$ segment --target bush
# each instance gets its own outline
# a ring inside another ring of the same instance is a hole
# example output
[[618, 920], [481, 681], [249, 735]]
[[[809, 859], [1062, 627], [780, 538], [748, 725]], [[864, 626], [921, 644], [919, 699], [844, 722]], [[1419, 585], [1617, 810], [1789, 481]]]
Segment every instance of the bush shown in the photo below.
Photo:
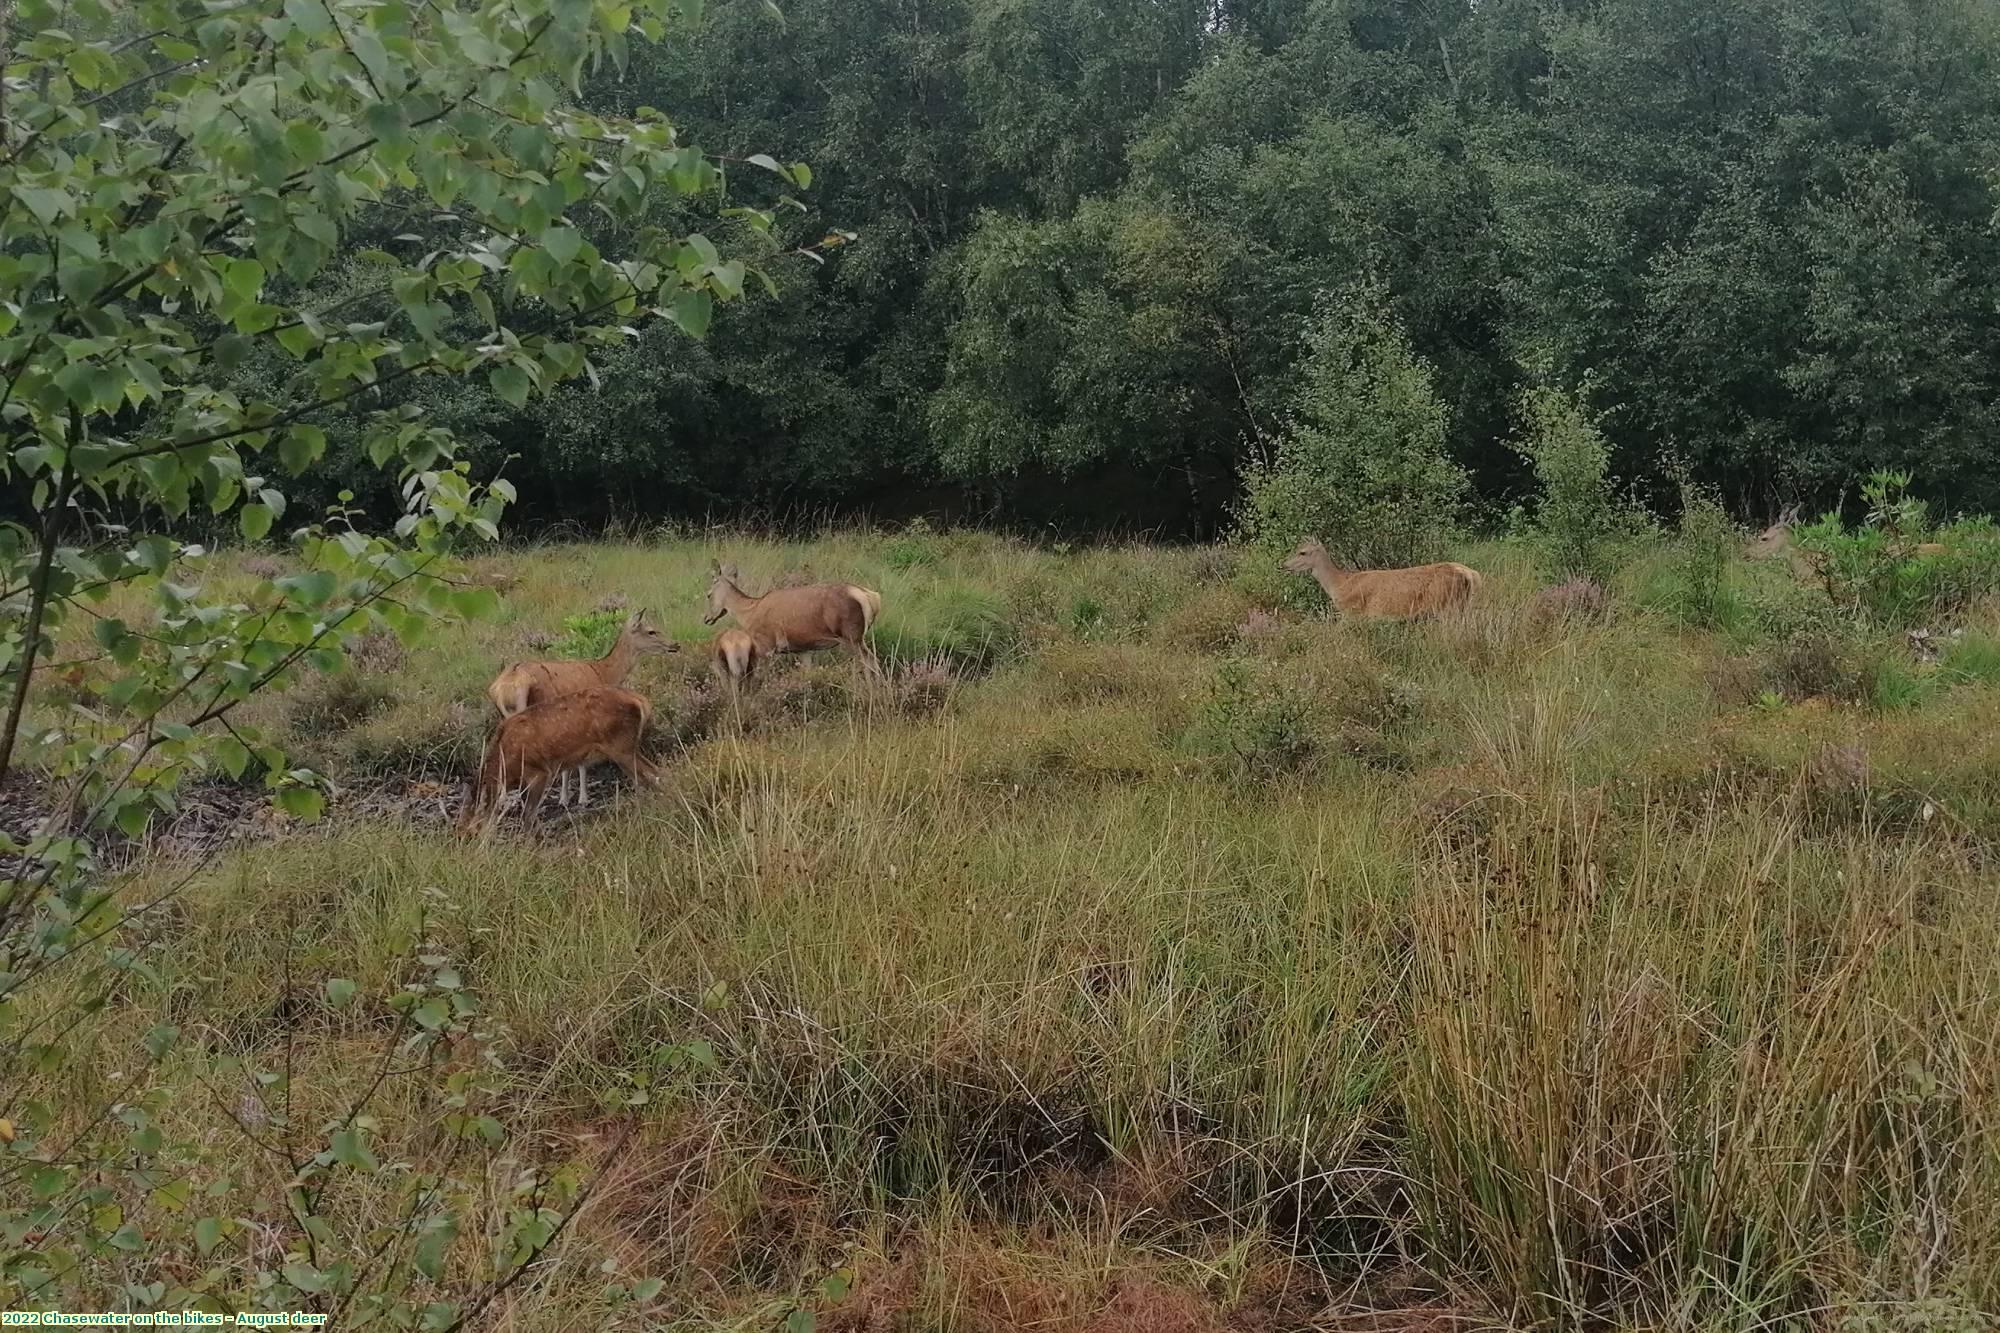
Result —
[[550, 646], [554, 657], [576, 659], [601, 658], [608, 654], [627, 618], [627, 612], [621, 608], [610, 608], [569, 616], [563, 622], [563, 634]]
[[1309, 336], [1303, 381], [1291, 399], [1291, 415], [1274, 455], [1247, 468], [1240, 522], [1242, 533], [1270, 563], [1309, 536], [1320, 537], [1338, 557], [1363, 566], [1408, 566], [1439, 555], [1466, 500], [1470, 479], [1448, 452], [1449, 410], [1434, 389], [1431, 368], [1416, 356], [1377, 289], [1367, 287], [1324, 305]]
[[1610, 448], [1596, 424], [1570, 396], [1554, 388], [1529, 389], [1520, 403], [1527, 435], [1512, 446], [1529, 461], [1541, 489], [1526, 531], [1544, 577], [1553, 582], [1582, 577], [1603, 584], [1618, 567], [1624, 545], [1636, 529], [1633, 508], [1619, 497], [1609, 470]]
[[1309, 765], [1320, 753], [1321, 708], [1313, 698], [1284, 679], [1256, 669], [1252, 663], [1238, 659], [1224, 664], [1218, 672], [1214, 692], [1202, 707], [1186, 741], [1194, 752], [1224, 758], [1245, 775], [1260, 776], [1299, 770]]
[[1851, 531], [1832, 513], [1794, 531], [1794, 540], [1810, 561], [1828, 598], [1842, 612], [1867, 617], [1883, 625], [1909, 626], [1958, 609], [2000, 589], [2000, 533], [1989, 520], [1969, 520], [1934, 530], [1924, 503], [1908, 494], [1909, 473], [1877, 472], [1861, 488], [1870, 508], [1862, 524]]
[[1743, 609], [1728, 580], [1739, 544], [1739, 535], [1718, 497], [1709, 488], [1682, 480], [1683, 502], [1669, 576], [1669, 607], [1682, 622], [1702, 628], [1720, 628], [1737, 622]]

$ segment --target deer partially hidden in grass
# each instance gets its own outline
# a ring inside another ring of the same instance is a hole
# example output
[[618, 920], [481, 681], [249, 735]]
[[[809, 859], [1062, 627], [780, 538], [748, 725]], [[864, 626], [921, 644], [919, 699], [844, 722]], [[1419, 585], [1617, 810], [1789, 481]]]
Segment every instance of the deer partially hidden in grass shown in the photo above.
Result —
[[1411, 617], [1438, 613], [1463, 605], [1480, 587], [1483, 577], [1470, 567], [1450, 561], [1398, 569], [1342, 570], [1318, 538], [1306, 538], [1282, 564], [1287, 572], [1314, 577], [1341, 615], [1369, 617]]
[[[531, 661], [509, 665], [492, 681], [487, 694], [504, 720], [533, 706], [580, 691], [603, 686], [622, 686], [640, 655], [678, 652], [680, 647], [649, 622], [643, 608], [629, 616], [607, 654], [601, 659]], [[587, 804], [587, 777], [584, 767], [576, 769], [578, 804]], [[563, 772], [558, 790], [558, 803], [567, 804], [569, 773]]]
[[[1803, 551], [1793, 542], [1792, 531], [1800, 516], [1800, 505], [1794, 504], [1785, 507], [1771, 524], [1746, 544], [1744, 554], [1749, 560], [1761, 560], [1782, 554], [1796, 566], [1809, 573], [1817, 573], [1821, 562], [1813, 553]], [[1922, 542], [1906, 548], [1902, 552], [1905, 558], [1927, 558], [1946, 554], [1947, 546], [1936, 542]]]
[[464, 835], [496, 819], [506, 794], [522, 788], [526, 821], [534, 823], [550, 782], [561, 774], [605, 760], [616, 763], [635, 784], [651, 785], [658, 780], [658, 769], [640, 755], [640, 745], [653, 711], [650, 701], [631, 690], [597, 685], [534, 704], [501, 720], [488, 743], [468, 801], [456, 829]]
[[708, 594], [707, 625], [732, 614], [751, 640], [750, 668], [761, 655], [805, 652], [841, 644], [853, 650], [866, 673], [879, 678], [882, 674], [881, 665], [865, 639], [883, 604], [878, 592], [855, 584], [826, 584], [777, 589], [757, 598], [745, 594], [736, 566], [711, 562], [712, 579]]

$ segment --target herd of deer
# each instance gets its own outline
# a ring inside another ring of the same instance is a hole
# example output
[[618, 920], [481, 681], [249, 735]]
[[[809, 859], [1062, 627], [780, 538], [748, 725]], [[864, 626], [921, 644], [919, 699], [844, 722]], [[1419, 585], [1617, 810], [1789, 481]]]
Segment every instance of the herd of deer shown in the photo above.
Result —
[[[679, 646], [650, 624], [643, 610], [630, 616], [608, 654], [599, 660], [522, 662], [505, 667], [487, 691], [501, 718], [483, 756], [459, 829], [466, 833], [496, 818], [507, 796], [519, 789], [530, 821], [534, 820], [549, 785], [560, 778], [559, 800], [566, 802], [570, 773], [576, 773], [578, 803], [588, 803], [586, 771], [597, 762], [615, 762], [631, 781], [651, 785], [659, 773], [639, 752], [653, 709], [647, 698], [622, 686], [640, 654], [678, 652]], [[736, 566], [712, 563], [705, 624], [736, 618], [708, 645], [711, 671], [733, 691], [748, 685], [762, 658], [843, 645], [854, 651], [867, 675], [880, 679], [883, 670], [865, 638], [883, 608], [880, 593], [856, 584], [822, 584], [773, 590], [758, 598], [744, 593]], [[1403, 618], [1436, 614], [1462, 606], [1478, 592], [1483, 577], [1467, 565], [1445, 562], [1398, 569], [1352, 570], [1341, 568], [1319, 539], [1307, 538], [1282, 563], [1286, 572], [1313, 577], [1342, 616]], [[1745, 549], [1753, 560], [1796, 551], [1789, 539], [1799, 508], [1792, 505]], [[1933, 555], [1944, 548], [1930, 544], [1915, 548], [1918, 555]]]
[[[560, 779], [559, 800], [566, 799], [570, 773], [575, 772], [579, 804], [588, 802], [586, 772], [598, 762], [615, 762], [630, 781], [649, 785], [658, 780], [657, 768], [640, 754], [641, 741], [654, 711], [649, 699], [622, 686], [640, 655], [678, 652], [679, 646], [649, 622], [643, 609], [629, 617], [607, 655], [598, 660], [525, 662], [506, 666], [486, 691], [501, 718], [486, 747], [458, 831], [468, 833], [496, 819], [506, 798], [518, 789], [529, 820], [534, 821], [551, 782]], [[864, 637], [882, 609], [880, 594], [855, 584], [826, 584], [778, 589], [756, 598], [743, 592], [736, 567], [712, 563], [705, 624], [733, 615], [738, 624], [722, 631], [709, 646], [711, 670], [733, 690], [748, 684], [763, 657], [844, 645], [854, 651], [868, 674], [879, 678], [882, 670]]]

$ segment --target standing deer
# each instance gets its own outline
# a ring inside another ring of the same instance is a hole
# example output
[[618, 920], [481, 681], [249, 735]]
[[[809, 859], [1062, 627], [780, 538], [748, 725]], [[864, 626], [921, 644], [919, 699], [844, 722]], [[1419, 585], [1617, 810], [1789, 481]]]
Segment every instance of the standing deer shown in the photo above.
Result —
[[[642, 609], [629, 616], [607, 655], [596, 660], [551, 660], [516, 663], [506, 667], [489, 686], [488, 695], [504, 719], [538, 704], [592, 687], [622, 685], [640, 654], [660, 654], [678, 652], [680, 647], [647, 621], [647, 613]], [[587, 804], [587, 774], [581, 767], [576, 773], [578, 804]], [[558, 803], [567, 804], [569, 773], [564, 772], [558, 790]]]
[[708, 593], [709, 612], [703, 623], [712, 624], [731, 614], [753, 639], [757, 655], [798, 653], [843, 644], [854, 651], [868, 674], [880, 678], [883, 669], [864, 637], [881, 611], [881, 596], [873, 590], [852, 584], [827, 584], [777, 589], [757, 598], [742, 592], [736, 567], [711, 562], [712, 581]]
[[710, 667], [719, 680], [725, 682], [734, 690], [738, 690], [748, 683], [755, 671], [761, 654], [756, 641], [749, 632], [731, 626], [720, 632], [710, 646]]
[[1314, 577], [1342, 615], [1376, 617], [1410, 617], [1437, 613], [1463, 605], [1481, 587], [1482, 575], [1464, 564], [1445, 562], [1398, 569], [1346, 570], [1340, 568], [1319, 539], [1308, 537], [1282, 564], [1284, 571]]
[[533, 705], [501, 719], [484, 752], [480, 768], [457, 830], [463, 835], [496, 819], [507, 792], [522, 787], [526, 819], [531, 825], [539, 819], [539, 809], [551, 781], [560, 774], [604, 760], [615, 762], [634, 783], [654, 784], [658, 779], [658, 769], [639, 754], [639, 746], [653, 711], [650, 701], [637, 693], [617, 687], [593, 686]]

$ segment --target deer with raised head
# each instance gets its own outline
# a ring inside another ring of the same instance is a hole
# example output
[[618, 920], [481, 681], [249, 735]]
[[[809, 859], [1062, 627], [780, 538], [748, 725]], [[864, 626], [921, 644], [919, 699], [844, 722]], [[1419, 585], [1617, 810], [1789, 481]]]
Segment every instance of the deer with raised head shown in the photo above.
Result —
[[717, 679], [727, 684], [734, 690], [740, 689], [748, 683], [754, 674], [761, 654], [756, 641], [751, 634], [741, 628], [729, 627], [721, 631], [710, 645], [710, 666]]
[[1319, 539], [1308, 537], [1281, 565], [1286, 572], [1314, 577], [1341, 615], [1368, 617], [1411, 617], [1438, 613], [1461, 606], [1477, 591], [1483, 580], [1478, 571], [1451, 561], [1397, 569], [1349, 570], [1340, 567]]
[[[1816, 572], [1819, 562], [1813, 555], [1803, 551], [1792, 542], [1792, 530], [1800, 516], [1800, 505], [1794, 504], [1785, 507], [1771, 524], [1745, 545], [1745, 557], [1752, 560], [1761, 560], [1782, 554], [1807, 572]], [[1936, 542], [1923, 542], [1903, 549], [1904, 558], [1926, 558], [1945, 554], [1947, 546]]]
[[654, 709], [645, 696], [617, 687], [593, 686], [541, 702], [501, 719], [487, 745], [474, 785], [457, 827], [462, 835], [496, 819], [506, 794], [520, 788], [527, 822], [534, 823], [550, 782], [561, 774], [602, 761], [615, 762], [635, 784], [654, 784], [659, 770], [640, 754], [640, 744]]
[[[532, 661], [508, 665], [490, 684], [487, 694], [504, 719], [535, 705], [586, 689], [624, 684], [640, 654], [678, 653], [679, 646], [648, 621], [645, 609], [631, 613], [607, 654], [601, 659]], [[587, 775], [583, 769], [577, 769], [578, 804], [588, 804]], [[558, 790], [558, 803], [568, 804], [569, 773], [564, 772]]]
[[713, 624], [730, 614], [752, 638], [757, 655], [805, 652], [841, 644], [853, 650], [867, 673], [879, 677], [882, 673], [879, 662], [866, 641], [866, 634], [881, 611], [881, 596], [872, 589], [850, 584], [826, 584], [776, 589], [760, 597], [749, 596], [741, 588], [737, 567], [711, 562], [712, 579], [708, 594], [708, 612], [703, 623]]

